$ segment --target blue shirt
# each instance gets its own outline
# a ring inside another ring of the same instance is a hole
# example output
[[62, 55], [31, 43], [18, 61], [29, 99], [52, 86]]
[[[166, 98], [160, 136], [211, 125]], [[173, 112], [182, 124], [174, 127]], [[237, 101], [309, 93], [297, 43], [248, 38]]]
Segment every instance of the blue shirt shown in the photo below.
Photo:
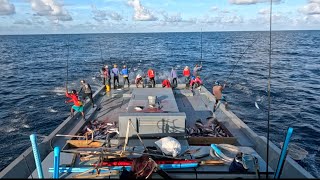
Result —
[[114, 76], [118, 76], [119, 75], [119, 71], [118, 68], [114, 68], [113, 67], [112, 72], [114, 75]]
[[122, 72], [123, 77], [128, 77], [129, 73], [128, 69], [127, 68], [123, 68], [125, 69], [122, 69], [121, 74]]

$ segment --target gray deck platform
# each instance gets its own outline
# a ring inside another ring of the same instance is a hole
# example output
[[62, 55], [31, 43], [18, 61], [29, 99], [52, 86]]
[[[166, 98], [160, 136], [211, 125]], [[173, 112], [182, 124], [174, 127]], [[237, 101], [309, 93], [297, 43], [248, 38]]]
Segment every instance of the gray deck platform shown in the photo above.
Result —
[[[104, 95], [100, 100], [100, 104], [95, 112], [96, 112], [91, 118], [99, 121], [110, 122], [115, 122], [119, 125], [119, 116], [129, 113], [137, 113], [132, 107], [139, 106], [148, 106], [146, 95], [156, 95], [163, 106], [166, 113], [170, 112], [185, 113], [186, 118], [185, 123], [186, 127], [192, 127], [197, 119], [201, 119], [204, 124], [207, 117], [214, 116], [212, 111], [214, 99], [208, 96], [208, 91], [204, 88], [200, 91], [197, 90], [193, 92], [182, 88], [173, 90], [164, 88], [151, 88], [139, 89], [139, 92], [134, 86], [129, 89], [112, 90]], [[228, 169], [229, 165], [214, 166], [199, 166], [198, 168], [186, 169], [168, 170], [168, 173], [173, 177], [177, 177], [181, 178], [184, 177], [189, 179], [198, 178], [204, 178], [207, 176], [201, 174], [200, 172], [216, 172], [221, 175], [221, 173], [228, 173]], [[259, 159], [260, 171], [264, 172], [266, 168], [263, 160], [252, 148], [249, 139], [231, 123], [226, 120], [220, 119], [218, 120], [225, 124], [233, 135], [242, 139], [243, 140], [239, 140], [239, 147], [246, 151], [257, 155]], [[189, 146], [187, 139], [178, 139], [182, 147], [182, 152], [188, 149], [196, 148], [199, 146]], [[142, 146], [140, 141], [135, 137], [129, 137], [128, 147], [137, 146]], [[90, 163], [94, 163], [96, 161], [80, 162], [78, 157], [75, 161], [74, 167], [78, 167], [89, 166]], [[144, 144], [147, 146], [156, 146], [154, 142], [158, 139], [143, 139]], [[50, 167], [54, 166], [50, 154], [43, 162], [45, 167], [48, 168], [48, 164], [53, 164]], [[61, 174], [63, 178], [71, 178], [77, 173], [65, 173]], [[199, 173], [196, 178], [196, 174], [188, 174], [179, 173], [179, 171], [188, 171], [196, 173]], [[117, 142], [119, 146], [124, 144], [124, 139], [119, 139]], [[209, 151], [210, 147], [201, 146], [202, 151]], [[202, 158], [204, 160], [211, 159], [210, 155]], [[154, 173], [154, 178], [160, 178], [160, 176]], [[50, 177], [53, 175], [46, 173], [46, 177]], [[256, 177], [252, 174], [247, 177]], [[83, 123], [77, 125], [79, 126], [83, 125]], [[130, 135], [135, 133], [133, 131]], [[191, 156], [192, 159], [196, 158]], [[239, 177], [243, 177], [240, 174]], [[272, 171], [271, 167], [269, 170]], [[112, 177], [117, 178], [118, 176]]]

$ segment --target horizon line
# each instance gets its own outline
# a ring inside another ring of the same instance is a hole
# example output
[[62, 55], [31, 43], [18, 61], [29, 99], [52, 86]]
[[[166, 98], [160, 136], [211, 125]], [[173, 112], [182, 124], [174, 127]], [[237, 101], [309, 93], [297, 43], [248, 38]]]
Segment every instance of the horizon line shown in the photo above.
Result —
[[[0, 34], [0, 36], [14, 36], [33, 35], [76, 35], [95, 34], [149, 34], [156, 33], [154, 34], [163, 33], [198, 33], [203, 32], [201, 33], [206, 33], [210, 32], [210, 33], [214, 32], [218, 33], [223, 32], [270, 32], [269, 30], [243, 30], [239, 31], [233, 30], [225, 30], [223, 31], [170, 31], [152, 32], [97, 32], [79, 33], [36, 33], [18, 34]], [[272, 30], [271, 32], [294, 31], [320, 31], [320, 30], [311, 29], [309, 30]]]

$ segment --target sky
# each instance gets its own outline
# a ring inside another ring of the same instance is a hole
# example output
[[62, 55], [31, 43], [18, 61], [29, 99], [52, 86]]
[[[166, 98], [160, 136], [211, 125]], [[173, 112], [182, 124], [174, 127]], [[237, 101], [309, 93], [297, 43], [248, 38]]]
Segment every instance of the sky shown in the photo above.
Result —
[[[270, 0], [0, 0], [0, 34], [45, 34], [112, 33], [129, 33], [152, 32], [189, 32], [212, 31], [268, 31], [270, 27]], [[272, 13], [272, 30], [320, 30], [320, 0], [273, 0]]]

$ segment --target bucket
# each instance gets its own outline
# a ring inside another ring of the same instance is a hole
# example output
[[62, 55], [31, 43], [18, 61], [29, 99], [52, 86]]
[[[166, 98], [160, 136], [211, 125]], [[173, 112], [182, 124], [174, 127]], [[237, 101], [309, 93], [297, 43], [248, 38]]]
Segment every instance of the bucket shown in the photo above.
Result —
[[156, 103], [156, 96], [148, 96], [149, 105], [155, 105]]
[[110, 85], [106, 85], [106, 92], [109, 92], [110, 90]]

